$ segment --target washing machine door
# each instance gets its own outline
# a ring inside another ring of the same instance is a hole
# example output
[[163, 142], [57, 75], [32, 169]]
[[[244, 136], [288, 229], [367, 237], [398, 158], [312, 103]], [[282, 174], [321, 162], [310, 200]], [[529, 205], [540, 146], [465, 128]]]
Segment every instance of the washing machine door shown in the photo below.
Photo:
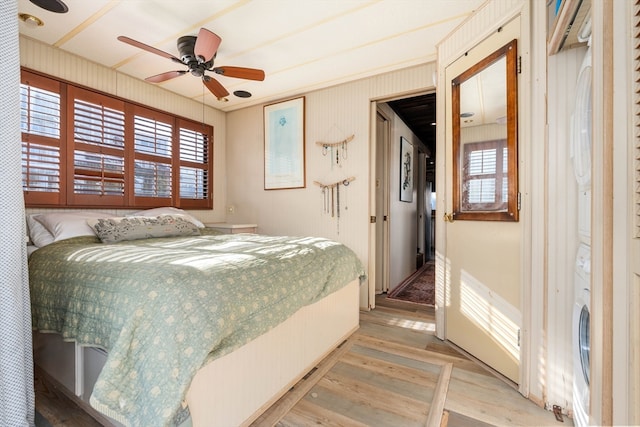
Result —
[[582, 244], [577, 251], [575, 270], [575, 296], [572, 320], [573, 376], [573, 417], [575, 426], [587, 426], [589, 413], [590, 353], [590, 247]]
[[576, 100], [574, 108], [573, 119], [571, 130], [571, 138], [572, 156], [575, 176], [578, 183], [581, 188], [589, 186], [591, 178], [591, 152], [592, 130], [592, 78], [591, 55], [591, 48], [589, 48], [583, 60], [577, 83], [576, 92]]
[[576, 341], [574, 346], [576, 353], [575, 359], [576, 365], [575, 371], [579, 377], [580, 383], [588, 387], [590, 383], [590, 315], [588, 303], [584, 300], [589, 297], [589, 292], [585, 289], [581, 298], [576, 304], [575, 313], [575, 333]]
[[588, 426], [589, 400], [590, 363], [589, 359], [590, 351], [590, 332], [589, 292], [587, 289], [583, 289], [574, 306], [573, 319], [573, 363], [574, 367], [573, 372], [573, 412], [574, 424], [577, 426]]

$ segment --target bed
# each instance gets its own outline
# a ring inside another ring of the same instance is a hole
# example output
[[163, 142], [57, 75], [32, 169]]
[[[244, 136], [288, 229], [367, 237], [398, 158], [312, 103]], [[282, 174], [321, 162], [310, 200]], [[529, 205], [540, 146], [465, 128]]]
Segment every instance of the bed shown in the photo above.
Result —
[[[71, 232], [58, 217], [30, 217], [30, 236], [36, 219], [53, 237], [53, 241], [34, 251], [29, 260], [35, 359], [37, 364], [70, 391], [106, 416], [114, 425], [153, 426], [225, 426], [248, 425], [358, 327], [358, 291], [363, 269], [355, 254], [343, 245], [325, 238], [224, 234], [203, 228], [184, 213], [155, 215], [155, 210], [142, 215], [114, 219], [99, 213], [86, 217], [77, 212], [68, 222], [85, 233]], [[146, 226], [144, 234], [135, 224]]]

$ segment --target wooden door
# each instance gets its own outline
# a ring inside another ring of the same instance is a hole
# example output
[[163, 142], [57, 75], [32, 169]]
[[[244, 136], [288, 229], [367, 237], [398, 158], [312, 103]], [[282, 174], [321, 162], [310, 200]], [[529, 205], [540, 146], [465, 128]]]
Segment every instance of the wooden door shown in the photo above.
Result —
[[[521, 248], [522, 222], [467, 220], [452, 220], [448, 219], [445, 225], [444, 273], [445, 285], [445, 337], [449, 340], [513, 381], [519, 383], [520, 350], [519, 343], [521, 320], [522, 252]], [[446, 111], [452, 113], [451, 81], [498, 49], [518, 37], [520, 25], [518, 18], [505, 26], [502, 31], [493, 35], [446, 68], [445, 75], [447, 84]], [[453, 212], [453, 175], [452, 118], [447, 116], [445, 164], [445, 206], [447, 214]]]

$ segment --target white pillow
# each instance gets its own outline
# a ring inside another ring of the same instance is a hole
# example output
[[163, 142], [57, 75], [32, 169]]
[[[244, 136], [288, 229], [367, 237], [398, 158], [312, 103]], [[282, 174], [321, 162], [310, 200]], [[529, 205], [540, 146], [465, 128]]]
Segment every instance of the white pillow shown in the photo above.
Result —
[[205, 225], [200, 221], [185, 211], [181, 209], [173, 207], [161, 207], [140, 211], [127, 215], [128, 216], [137, 216], [156, 217], [160, 215], [174, 215], [178, 214], [183, 216], [194, 224], [199, 228], [205, 228]]
[[79, 236], [96, 236], [92, 228], [86, 223], [87, 219], [94, 218], [103, 218], [110, 215], [105, 213], [85, 211], [79, 211], [77, 212], [67, 212], [38, 214], [34, 215], [34, 219], [39, 222], [53, 235], [54, 241], [57, 241]]
[[39, 247], [43, 247], [49, 244], [54, 242], [54, 236], [39, 222], [34, 218], [38, 214], [31, 214], [26, 217], [29, 233], [30, 240], [34, 246]]

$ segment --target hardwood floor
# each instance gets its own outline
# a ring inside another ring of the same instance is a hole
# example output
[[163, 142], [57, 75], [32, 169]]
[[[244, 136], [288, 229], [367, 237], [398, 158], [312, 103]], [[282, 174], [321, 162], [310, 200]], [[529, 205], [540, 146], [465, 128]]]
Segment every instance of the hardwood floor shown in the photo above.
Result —
[[[74, 402], [70, 399], [59, 389], [50, 382], [44, 379], [42, 372], [36, 369], [35, 374], [35, 397], [36, 411], [53, 427], [102, 427], [103, 425], [97, 421], [83, 410]], [[35, 427], [41, 427], [37, 422]]]
[[[378, 296], [376, 310], [361, 312], [360, 329], [313, 370], [259, 418], [251, 426], [297, 427], [306, 425], [400, 427], [433, 425], [442, 427], [525, 426], [571, 426], [572, 421], [564, 416], [564, 424], [557, 421], [552, 413], [541, 408], [521, 396], [514, 387], [484, 367], [467, 357], [452, 346], [435, 338], [434, 308], [391, 300]], [[36, 408], [55, 427], [86, 427], [101, 426], [61, 393], [41, 381], [36, 381]]]

